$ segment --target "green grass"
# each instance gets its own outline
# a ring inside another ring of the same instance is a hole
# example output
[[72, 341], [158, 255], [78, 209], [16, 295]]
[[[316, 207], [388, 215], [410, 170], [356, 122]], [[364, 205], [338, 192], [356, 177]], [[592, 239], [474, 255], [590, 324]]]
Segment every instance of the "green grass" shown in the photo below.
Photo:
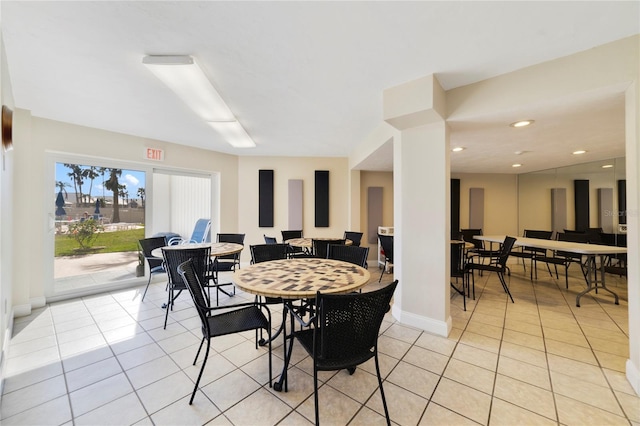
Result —
[[[109, 232], [104, 232], [99, 234], [93, 245], [96, 249], [90, 250], [90, 253], [104, 253], [138, 251], [138, 240], [144, 238], [144, 228], [140, 229]], [[74, 238], [65, 234], [55, 235], [55, 257], [66, 256], [70, 256], [87, 253], [78, 250], [79, 246]]]

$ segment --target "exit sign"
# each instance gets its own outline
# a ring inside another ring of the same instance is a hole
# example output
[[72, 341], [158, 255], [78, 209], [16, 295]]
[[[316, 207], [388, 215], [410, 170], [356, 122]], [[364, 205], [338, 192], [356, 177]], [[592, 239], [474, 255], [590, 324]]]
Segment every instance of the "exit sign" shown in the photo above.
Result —
[[147, 147], [146, 149], [145, 147], [145, 158], [148, 160], [160, 161], [164, 161], [164, 151], [161, 149], [155, 148], [151, 148]]

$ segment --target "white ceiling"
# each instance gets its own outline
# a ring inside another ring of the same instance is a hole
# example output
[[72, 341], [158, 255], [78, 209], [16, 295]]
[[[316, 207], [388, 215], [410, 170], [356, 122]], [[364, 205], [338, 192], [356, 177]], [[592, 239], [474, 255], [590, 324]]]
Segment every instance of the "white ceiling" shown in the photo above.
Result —
[[[304, 156], [347, 156], [382, 120], [382, 90], [433, 73], [447, 90], [584, 50], [640, 32], [639, 2], [479, 2], [133, 2], [25, 2], [1, 1], [0, 8], [3, 35], [16, 107], [27, 109], [35, 116], [239, 155]], [[581, 99], [568, 99], [552, 105], [526, 105], [520, 110], [451, 122], [451, 144], [464, 146], [467, 150], [451, 156], [451, 171], [514, 173], [624, 155], [623, 97], [618, 93], [596, 93]], [[195, 56], [243, 125], [259, 146], [243, 150], [230, 147], [141, 64], [143, 55], [186, 54]], [[372, 170], [391, 170], [389, 146], [372, 156], [361, 168]], [[536, 118], [536, 125], [520, 131], [518, 139], [506, 124], [523, 117]], [[590, 151], [583, 159], [565, 155], [573, 147]], [[509, 166], [515, 161], [527, 165], [517, 171]], [[527, 151], [515, 160], [515, 151]]]

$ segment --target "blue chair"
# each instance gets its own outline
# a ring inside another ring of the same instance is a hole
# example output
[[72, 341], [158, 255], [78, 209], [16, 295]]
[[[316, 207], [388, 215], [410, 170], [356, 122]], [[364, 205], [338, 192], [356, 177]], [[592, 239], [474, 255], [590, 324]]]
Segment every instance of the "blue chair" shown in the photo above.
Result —
[[189, 240], [185, 240], [181, 237], [176, 237], [172, 238], [168, 241], [168, 245], [172, 245], [186, 243], [196, 243], [211, 242], [210, 228], [211, 230], [211, 219], [203, 219], [198, 219], [195, 225], [191, 236]]

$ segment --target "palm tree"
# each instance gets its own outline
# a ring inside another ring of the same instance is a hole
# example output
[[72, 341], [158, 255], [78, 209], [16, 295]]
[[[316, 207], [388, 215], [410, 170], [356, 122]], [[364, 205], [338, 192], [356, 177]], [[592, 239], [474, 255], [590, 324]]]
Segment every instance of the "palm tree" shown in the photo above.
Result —
[[59, 190], [59, 192], [63, 192], [65, 196], [65, 200], [66, 199], [68, 198], [68, 194], [65, 188], [68, 187], [70, 187], [70, 185], [68, 182], [58, 181], [56, 182], [56, 186]]
[[137, 195], [139, 196], [141, 200], [141, 204], [144, 209], [145, 206], [145, 199], [144, 201], [145, 193], [145, 188], [141, 187], [137, 189]]
[[82, 168], [78, 165], [74, 164], [69, 164], [65, 163], [64, 166], [72, 170], [67, 175], [72, 179], [76, 196], [76, 204], [79, 208], [81, 206], [82, 196], [83, 172]]
[[82, 175], [86, 178], [90, 179], [89, 199], [89, 202], [91, 202], [91, 196], [93, 183], [94, 179], [98, 177], [100, 175], [99, 170], [99, 168], [95, 166], [90, 166], [89, 168], [84, 170]]
[[119, 213], [119, 199], [120, 185], [118, 179], [122, 174], [122, 170], [114, 168], [109, 168], [109, 178], [104, 184], [107, 190], [112, 191], [113, 195], [113, 213], [112, 222], [116, 223], [120, 222]]

